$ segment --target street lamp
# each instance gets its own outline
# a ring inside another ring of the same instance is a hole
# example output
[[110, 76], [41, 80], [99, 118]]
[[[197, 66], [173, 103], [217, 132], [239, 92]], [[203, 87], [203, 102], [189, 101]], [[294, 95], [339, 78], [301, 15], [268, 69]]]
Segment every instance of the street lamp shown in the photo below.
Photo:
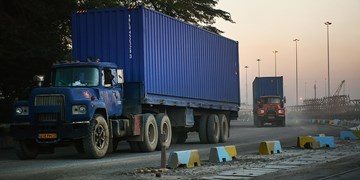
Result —
[[329, 25], [333, 24], [332, 23], [328, 21], [324, 23], [327, 27], [327, 48], [328, 64], [328, 97], [330, 97], [330, 68], [329, 53]]
[[260, 59], [257, 59], [258, 65], [258, 77], [260, 77]]
[[279, 51], [275, 50], [273, 52], [275, 55], [275, 78], [277, 75], [276, 71], [277, 72], [276, 70], [277, 68], [276, 63], [277, 65], [276, 60], [276, 55], [278, 52]]
[[248, 104], [248, 90], [247, 77], [247, 69], [250, 67], [246, 66], [245, 65], [246, 77], [246, 104]]
[[292, 41], [295, 41], [296, 45], [296, 105], [298, 105], [298, 99], [299, 101], [298, 92], [298, 60], [297, 47], [297, 43], [299, 40], [300, 39], [295, 39]]

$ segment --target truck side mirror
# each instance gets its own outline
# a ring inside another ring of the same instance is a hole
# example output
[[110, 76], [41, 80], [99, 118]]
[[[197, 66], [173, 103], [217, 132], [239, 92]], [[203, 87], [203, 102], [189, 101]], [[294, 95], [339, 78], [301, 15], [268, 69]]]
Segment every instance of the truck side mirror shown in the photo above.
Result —
[[286, 103], [286, 96], [283, 97], [283, 102]]
[[33, 81], [36, 82], [38, 87], [41, 87], [42, 86], [42, 82], [44, 82], [44, 76], [40, 75], [36, 75], [33, 77]]
[[117, 81], [119, 84], [123, 84], [124, 82], [123, 69], [117, 69], [117, 79], [118, 77]]

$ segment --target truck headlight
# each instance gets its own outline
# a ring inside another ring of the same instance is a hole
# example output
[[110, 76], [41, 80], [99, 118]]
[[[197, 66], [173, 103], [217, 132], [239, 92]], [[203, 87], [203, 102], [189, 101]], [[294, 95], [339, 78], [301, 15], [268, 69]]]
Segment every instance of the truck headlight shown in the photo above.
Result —
[[16, 115], [29, 115], [29, 107], [25, 106], [19, 106], [21, 107], [16, 107], [15, 111]]
[[86, 114], [87, 110], [87, 109], [85, 105], [73, 105], [72, 108], [72, 114], [76, 115], [77, 114]]
[[261, 114], [265, 113], [265, 111], [261, 109], [260, 112]]
[[279, 110], [278, 111], [279, 114], [283, 114], [285, 111], [281, 109]]

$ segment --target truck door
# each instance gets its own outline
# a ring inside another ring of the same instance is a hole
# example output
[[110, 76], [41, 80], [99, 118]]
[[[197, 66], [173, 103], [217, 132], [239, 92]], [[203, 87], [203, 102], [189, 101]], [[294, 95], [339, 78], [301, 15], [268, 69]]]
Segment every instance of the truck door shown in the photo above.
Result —
[[114, 116], [120, 116], [122, 112], [121, 86], [119, 85], [117, 77], [117, 70], [115, 69], [104, 69], [102, 72], [102, 82], [104, 89], [102, 93], [102, 98], [104, 99], [109, 117]]

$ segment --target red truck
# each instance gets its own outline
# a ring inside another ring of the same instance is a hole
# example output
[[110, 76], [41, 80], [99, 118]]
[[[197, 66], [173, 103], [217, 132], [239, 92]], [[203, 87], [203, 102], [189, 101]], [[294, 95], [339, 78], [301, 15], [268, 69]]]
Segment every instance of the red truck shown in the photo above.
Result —
[[253, 83], [253, 103], [254, 125], [257, 127], [261, 127], [267, 124], [284, 127], [286, 125], [285, 118], [285, 108], [284, 104], [286, 100], [283, 94], [283, 76], [279, 77], [256, 77]]

